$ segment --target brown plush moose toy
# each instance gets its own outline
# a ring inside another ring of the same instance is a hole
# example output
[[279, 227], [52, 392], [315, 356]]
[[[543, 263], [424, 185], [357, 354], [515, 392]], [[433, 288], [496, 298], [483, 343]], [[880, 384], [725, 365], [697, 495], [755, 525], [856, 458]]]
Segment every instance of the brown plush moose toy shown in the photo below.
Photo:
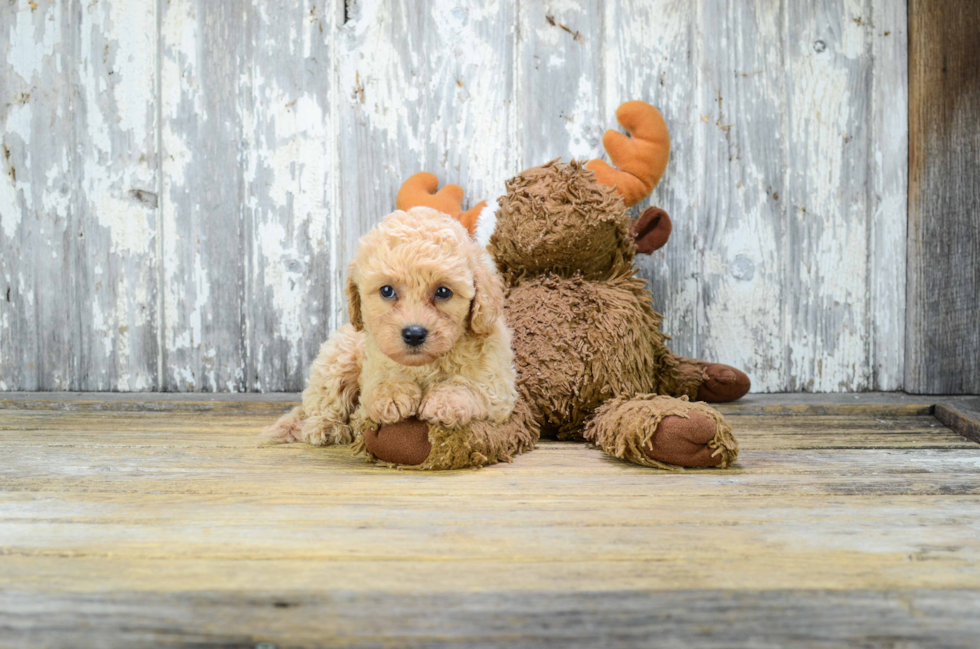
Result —
[[670, 219], [664, 211], [652, 207], [632, 221], [625, 210], [650, 194], [666, 168], [670, 145], [665, 121], [655, 107], [635, 100], [620, 106], [616, 118], [631, 136], [608, 130], [603, 141], [614, 167], [600, 160], [564, 163], [556, 161], [526, 170], [508, 181], [495, 213], [477, 208], [462, 213], [462, 189], [452, 184], [438, 191], [434, 175], [423, 173], [411, 177], [398, 193], [399, 210], [425, 204], [456, 217], [473, 232], [487, 225], [482, 220], [496, 216], [488, 248], [508, 288], [504, 312], [513, 336], [519, 403], [510, 421], [503, 425], [476, 423], [464, 430], [448, 430], [414, 420], [362, 431], [361, 448], [374, 458], [404, 467], [443, 469], [491, 464], [530, 449], [539, 436], [591, 441], [609, 455], [650, 467], [728, 467], [737, 458], [737, 443], [721, 414], [702, 401], [732, 401], [746, 394], [750, 384], [747, 375], [732, 367], [679, 357], [669, 351], [644, 280], [635, 277], [634, 256], [664, 246], [670, 233]]

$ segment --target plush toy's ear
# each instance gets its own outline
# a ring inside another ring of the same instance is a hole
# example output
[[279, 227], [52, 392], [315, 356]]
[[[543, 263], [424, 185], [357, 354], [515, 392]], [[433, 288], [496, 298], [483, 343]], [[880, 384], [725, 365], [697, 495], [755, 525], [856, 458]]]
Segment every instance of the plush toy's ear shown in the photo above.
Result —
[[450, 216], [460, 222], [469, 232], [471, 237], [475, 232], [479, 214], [486, 205], [486, 201], [481, 202], [466, 212], [462, 211], [463, 198], [464, 194], [462, 188], [454, 184], [449, 184], [437, 191], [438, 185], [438, 180], [435, 175], [427, 172], [419, 172], [410, 177], [400, 188], [396, 198], [396, 208], [400, 210], [407, 210], [413, 207], [422, 206], [430, 207]]
[[474, 274], [475, 294], [471, 302], [470, 315], [470, 328], [477, 336], [486, 336], [492, 333], [498, 319], [503, 317], [504, 296], [501, 281], [482, 260], [478, 260]]
[[595, 172], [598, 183], [611, 187], [615, 187], [627, 206], [632, 206], [645, 198], [659, 182], [666, 168], [670, 150], [670, 139], [664, 119], [656, 108], [642, 101], [630, 101], [621, 105], [616, 112], [617, 120], [628, 132], [630, 136], [608, 129], [603, 138], [603, 145], [614, 167], [599, 159], [590, 160], [585, 166]]
[[649, 254], [663, 247], [667, 242], [672, 230], [672, 223], [668, 214], [663, 209], [655, 207], [649, 207], [637, 218], [630, 223], [630, 233], [634, 238], [639, 254]]
[[361, 310], [361, 300], [359, 290], [354, 277], [355, 265], [353, 261], [348, 268], [346, 288], [346, 292], [348, 303], [348, 309], [350, 322], [358, 332], [363, 330], [363, 320]]

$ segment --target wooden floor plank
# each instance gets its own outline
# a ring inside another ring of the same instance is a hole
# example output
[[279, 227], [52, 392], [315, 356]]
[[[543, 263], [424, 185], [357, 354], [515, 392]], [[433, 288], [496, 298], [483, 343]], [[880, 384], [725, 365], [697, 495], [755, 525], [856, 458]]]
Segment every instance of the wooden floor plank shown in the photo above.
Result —
[[890, 592], [818, 590], [734, 591], [723, 589], [664, 591], [610, 590], [576, 593], [508, 591], [473, 593], [435, 593], [409, 598], [385, 592], [336, 592], [274, 590], [230, 595], [225, 591], [170, 594], [122, 593], [46, 594], [18, 591], [0, 592], [0, 623], [11, 646], [77, 646], [80, 632], [99, 637], [101, 647], [163, 646], [227, 646], [254, 647], [261, 641], [277, 646], [372, 647], [560, 647], [577, 648], [654, 646], [671, 647], [950, 647], [975, 648], [980, 626], [976, 612], [980, 604], [980, 590], [961, 590], [952, 598], [947, 590], [911, 589]]
[[[0, 409], [0, 430], [28, 430], [42, 428], [69, 430], [99, 430], [108, 426], [117, 431], [133, 430], [138, 431], [163, 429], [198, 430], [206, 432], [214, 428], [246, 426], [251, 429], [258, 429], [274, 421], [276, 417], [263, 413], [230, 413], [210, 411], [190, 412], [122, 411], [86, 411], [82, 412], [58, 410]], [[729, 420], [734, 429], [757, 429], [805, 432], [817, 425], [835, 429], [885, 429], [914, 430], [944, 426], [930, 415], [884, 415], [874, 413], [857, 415], [844, 414], [783, 416], [777, 415], [730, 415]]]
[[[886, 506], [871, 496], [828, 501], [825, 497], [774, 496], [769, 499], [725, 497], [693, 507], [688, 497], [635, 497], [629, 502], [595, 498], [578, 503], [570, 499], [536, 499], [515, 510], [486, 497], [448, 498], [420, 503], [418, 498], [394, 498], [376, 502], [362, 498], [271, 501], [244, 506], [229, 499], [184, 506], [146, 497], [125, 505], [59, 499], [50, 507], [51, 498], [0, 502], [6, 555], [112, 556], [120, 560], [150, 558], [272, 560], [285, 559], [385, 561], [637, 561], [692, 560], [703, 553], [741, 560], [761, 554], [769, 558], [806, 556], [827, 547], [838, 548], [842, 557], [869, 548], [867, 561], [903, 561], [920, 555], [962, 562], [980, 560], [980, 505], [968, 498], [942, 500], [926, 496], [893, 497]], [[827, 562], [837, 562], [829, 551]]]
[[510, 463], [481, 470], [433, 474], [390, 470], [369, 465], [346, 448], [321, 449], [298, 446], [272, 449], [133, 447], [21, 447], [0, 466], [0, 491], [142, 494], [299, 495], [330, 497], [345, 494], [362, 494], [375, 499], [397, 494], [425, 497], [474, 494], [505, 498], [531, 498], [543, 494], [588, 494], [611, 498], [656, 495], [708, 496], [726, 494], [769, 496], [776, 494], [817, 495], [974, 495], [980, 493], [980, 449], [816, 450], [745, 451], [736, 468], [726, 471], [655, 472], [612, 459], [582, 445], [559, 445], [553, 452], [547, 445]]
[[[51, 409], [81, 411], [143, 410], [242, 411], [260, 412], [270, 408], [282, 411], [298, 403], [301, 395], [297, 393], [215, 393], [202, 394], [146, 392], [138, 393], [72, 392], [0, 392], [0, 409]], [[725, 414], [793, 415], [800, 414], [885, 414], [892, 412], [897, 415], [929, 414], [935, 403], [966, 404], [980, 404], [980, 396], [935, 395], [912, 395], [899, 392], [864, 392], [860, 393], [796, 393], [750, 394], [735, 402], [714, 405]]]
[[945, 561], [942, 557], [913, 559], [907, 555], [869, 556], [861, 552], [803, 552], [766, 557], [760, 553], [749, 557], [705, 554], [686, 561], [677, 555], [645, 560], [552, 560], [412, 561], [339, 559], [327, 560], [311, 556], [274, 559], [198, 558], [135, 558], [108, 556], [76, 556], [67, 550], [60, 554], [0, 555], [1, 590], [27, 590], [41, 592], [107, 592], [182, 593], [225, 591], [231, 596], [276, 591], [316, 592], [325, 595], [339, 591], [398, 593], [408, 598], [432, 593], [495, 592], [511, 590], [543, 593], [568, 593], [616, 590], [782, 590], [786, 589], [882, 591], [921, 588], [957, 590], [977, 588], [979, 572], [974, 562]]
[[[52, 411], [0, 411], [0, 432], [16, 432], [20, 434], [3, 436], [6, 444], [30, 443], [42, 439], [66, 441], [57, 434], [68, 432], [73, 443], [146, 444], [152, 442], [214, 444], [215, 435], [232, 436], [219, 438], [244, 446], [249, 445], [248, 435], [256, 435], [274, 419], [266, 416], [189, 413], [121, 412], [103, 413]], [[856, 416], [835, 415], [786, 417], [760, 416], [736, 416], [730, 420], [743, 449], [808, 448], [973, 448], [975, 443], [951, 431], [932, 416], [909, 416], [905, 417], [866, 415]]]
[[223, 408], [84, 408], [0, 407], [0, 646], [75, 644], [85, 628], [105, 646], [272, 642], [332, 646], [437, 645], [494, 646], [509, 640], [528, 646], [618, 646], [656, 635], [682, 647], [695, 642], [716, 646], [765, 628], [769, 634], [758, 646], [911, 643], [969, 646], [980, 628], [980, 448], [907, 402], [816, 415], [828, 404], [769, 403], [792, 414], [729, 414], [743, 451], [732, 470], [656, 471], [615, 460], [582, 443], [546, 442], [508, 465], [441, 473], [394, 471], [367, 463], [348, 447], [260, 446], [255, 435], [283, 406], [282, 402], [263, 402], [256, 408], [232, 400]]

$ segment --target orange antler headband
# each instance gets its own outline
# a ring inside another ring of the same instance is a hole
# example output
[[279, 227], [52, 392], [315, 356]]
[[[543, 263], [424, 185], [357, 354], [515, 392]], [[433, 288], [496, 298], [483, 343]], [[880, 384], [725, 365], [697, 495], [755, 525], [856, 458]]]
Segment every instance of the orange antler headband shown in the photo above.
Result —
[[475, 231], [479, 214], [486, 205], [486, 201], [482, 201], [466, 212], [462, 212], [462, 204], [464, 193], [462, 188], [454, 184], [448, 184], [438, 191], [438, 180], [435, 175], [427, 172], [419, 172], [410, 177], [400, 188], [396, 198], [396, 208], [400, 210], [407, 210], [412, 207], [421, 206], [430, 207], [451, 216], [460, 222], [472, 235]]

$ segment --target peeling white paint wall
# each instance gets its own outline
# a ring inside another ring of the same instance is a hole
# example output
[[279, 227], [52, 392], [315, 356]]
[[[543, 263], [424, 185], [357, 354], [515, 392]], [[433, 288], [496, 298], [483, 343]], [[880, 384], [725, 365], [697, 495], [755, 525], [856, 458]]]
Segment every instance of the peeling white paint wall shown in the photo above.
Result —
[[905, 3], [900, 0], [574, 0], [398, 3], [385, 0], [281, 0], [276, 3], [197, 0], [108, 0], [92, 3], [14, 1], [0, 8], [0, 389], [298, 391], [321, 340], [346, 317], [342, 281], [358, 237], [392, 207], [401, 180], [424, 168], [464, 187], [469, 205], [499, 195], [508, 176], [554, 157], [601, 157], [601, 139], [621, 101], [644, 98], [662, 109], [674, 146], [668, 173], [649, 201], [670, 211], [675, 228], [669, 245], [641, 262], [677, 353], [743, 366], [759, 391], [899, 389], [903, 378], [907, 149]]

